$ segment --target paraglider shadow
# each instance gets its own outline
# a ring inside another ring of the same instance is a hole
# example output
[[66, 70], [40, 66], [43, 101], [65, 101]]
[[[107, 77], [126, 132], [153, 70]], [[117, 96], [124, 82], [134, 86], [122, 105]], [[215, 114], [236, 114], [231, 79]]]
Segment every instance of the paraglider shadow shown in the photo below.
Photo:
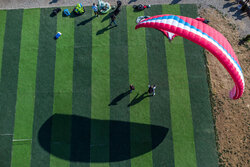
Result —
[[109, 105], [109, 106], [113, 105], [117, 105], [117, 101], [118, 102], [128, 95], [130, 94], [130, 90], [127, 91], [122, 93], [113, 99]]
[[169, 129], [164, 127], [153, 125], [135, 123], [110, 120], [102, 120], [92, 119], [75, 115], [54, 114], [40, 127], [38, 134], [38, 140], [41, 147], [51, 154], [65, 160], [81, 162], [115, 162], [130, 159], [142, 155], [154, 149], [163, 141], [167, 134]]
[[104, 32], [109, 30], [117, 26], [108, 26], [100, 30], [96, 33], [96, 35], [100, 35], [104, 33]]
[[90, 18], [85, 20], [78, 24], [76, 25], [79, 26], [84, 25], [91, 21], [96, 17], [94, 16], [90, 17]]
[[128, 105], [128, 107], [132, 106], [140, 102], [144, 99], [148, 97], [151, 97], [153, 95], [147, 95], [146, 96], [147, 92], [144, 92], [143, 94], [138, 97], [139, 94], [136, 95], [133, 99]]

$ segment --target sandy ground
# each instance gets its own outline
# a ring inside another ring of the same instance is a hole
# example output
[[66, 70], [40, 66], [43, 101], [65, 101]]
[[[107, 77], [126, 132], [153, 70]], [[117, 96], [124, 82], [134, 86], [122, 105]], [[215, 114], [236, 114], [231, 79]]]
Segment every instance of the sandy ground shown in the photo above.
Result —
[[[250, 126], [249, 122], [250, 100], [250, 51], [250, 44], [249, 42], [244, 45], [240, 46], [238, 44], [240, 38], [244, 37], [250, 33], [250, 21], [248, 16], [244, 13], [238, 10], [237, 9], [237, 3], [233, 0], [121, 0], [123, 5], [146, 4], [198, 4], [200, 15], [210, 21], [209, 25], [221, 32], [228, 40], [231, 44], [238, 58], [242, 68], [245, 79], [246, 88], [242, 98], [238, 100], [230, 100], [228, 94], [234, 84], [230, 76], [224, 68], [213, 55], [206, 51], [205, 52], [207, 59], [207, 65], [210, 78], [211, 96], [211, 100], [215, 125], [217, 144], [220, 162], [220, 166], [235, 167], [248, 167], [250, 159], [249, 146], [249, 132]], [[64, 6], [73, 6], [77, 3], [82, 3], [86, 6], [90, 6], [93, 2], [97, 2], [97, 0], [84, 0], [86, 1], [78, 0], [0, 0], [0, 9], [38, 8]], [[116, 5], [116, 0], [106, 0], [112, 5]]]

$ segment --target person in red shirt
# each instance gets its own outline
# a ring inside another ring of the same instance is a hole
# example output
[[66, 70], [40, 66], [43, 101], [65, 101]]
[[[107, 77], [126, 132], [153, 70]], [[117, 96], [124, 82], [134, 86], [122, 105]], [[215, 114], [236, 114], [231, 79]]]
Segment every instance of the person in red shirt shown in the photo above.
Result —
[[134, 89], [135, 91], [135, 88], [131, 83], [130, 86], [130, 92], [131, 94]]

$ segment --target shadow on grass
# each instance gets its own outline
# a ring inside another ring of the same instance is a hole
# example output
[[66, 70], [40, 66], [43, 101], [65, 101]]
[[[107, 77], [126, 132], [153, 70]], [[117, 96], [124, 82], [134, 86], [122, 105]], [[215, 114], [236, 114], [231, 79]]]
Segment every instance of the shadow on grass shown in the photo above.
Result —
[[82, 14], [76, 14], [74, 11], [74, 10], [71, 12], [69, 17], [72, 18], [78, 17], [84, 15], [84, 13]]
[[74, 115], [55, 114], [46, 121], [41, 127], [38, 134], [38, 139], [42, 148], [51, 154], [62, 159], [81, 162], [115, 162], [130, 159], [146, 153], [154, 149], [161, 143], [168, 133], [168, 128], [152, 125], [110, 120], [103, 120], [91, 119]]
[[117, 105], [117, 101], [118, 102], [128, 95], [130, 94], [130, 90], [127, 91], [122, 93], [113, 99], [109, 105], [109, 106], [113, 105]]
[[96, 33], [96, 35], [100, 35], [104, 33], [104, 32], [116, 27], [118, 26], [108, 26], [100, 30]]
[[85, 20], [78, 24], [77, 25], [77, 26], [81, 26], [86, 24], [91, 21], [96, 17], [94, 16], [90, 17], [90, 18]]
[[147, 92], [144, 92], [143, 94], [138, 97], [139, 94], [136, 95], [133, 99], [128, 105], [128, 107], [135, 105], [140, 102], [144, 99], [148, 97], [151, 97], [153, 95], [147, 95]]
[[112, 12], [109, 13], [103, 18], [101, 22], [103, 22], [109, 19], [110, 19], [111, 15], [114, 13]]

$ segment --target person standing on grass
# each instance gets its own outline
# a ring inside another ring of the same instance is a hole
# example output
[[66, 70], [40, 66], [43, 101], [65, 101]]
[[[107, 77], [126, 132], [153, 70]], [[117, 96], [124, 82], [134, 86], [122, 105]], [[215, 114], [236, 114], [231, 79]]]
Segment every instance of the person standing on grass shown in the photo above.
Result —
[[98, 9], [95, 3], [94, 2], [92, 8], [96, 17], [99, 17], [98, 13]]
[[116, 24], [114, 25], [117, 26], [117, 24], [115, 20], [116, 20], [116, 17], [114, 13], [112, 13], [111, 17], [111, 21], [109, 25], [110, 26], [112, 26], [112, 23]]
[[155, 95], [155, 93], [156, 85], [148, 85], [148, 92], [149, 94], [153, 94], [154, 97]]
[[130, 86], [130, 92], [131, 94], [134, 89], [135, 91], [135, 88], [131, 83]]

